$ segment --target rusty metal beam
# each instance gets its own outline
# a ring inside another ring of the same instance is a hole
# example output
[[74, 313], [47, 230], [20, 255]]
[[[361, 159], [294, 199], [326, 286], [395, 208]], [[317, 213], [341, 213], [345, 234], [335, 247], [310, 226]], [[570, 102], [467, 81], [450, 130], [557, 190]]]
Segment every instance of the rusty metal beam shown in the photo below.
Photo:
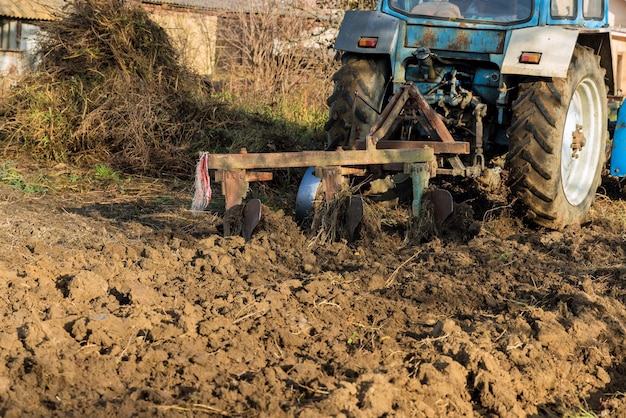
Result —
[[409, 94], [417, 103], [420, 110], [429, 122], [431, 126], [435, 129], [442, 142], [455, 142], [449, 131], [442, 120], [440, 115], [430, 106], [424, 97], [416, 86], [411, 83], [408, 87]]
[[424, 129], [433, 130], [442, 142], [451, 143], [456, 142], [442, 120], [440, 115], [430, 106], [415, 84], [407, 83], [399, 88], [383, 111], [373, 124], [368, 136], [376, 142], [385, 138], [388, 134], [397, 118], [401, 113], [406, 103], [409, 99], [413, 99], [417, 104], [418, 109], [428, 122]]
[[[378, 149], [411, 149], [428, 147], [433, 148], [435, 154], [470, 154], [470, 146], [469, 142], [462, 142], [458, 141], [452, 142], [426, 141], [410, 141], [388, 140], [381, 140], [376, 143]], [[365, 149], [365, 140], [356, 141], [356, 149]]]
[[[250, 182], [256, 182], [269, 181], [273, 179], [273, 172], [243, 172], [241, 179]], [[224, 182], [228, 172], [223, 170], [217, 170], [215, 173], [215, 181], [220, 182]]]
[[394, 95], [387, 106], [383, 110], [383, 111], [374, 122], [368, 134], [368, 138], [371, 138], [375, 144], [376, 143], [387, 136], [394, 125], [397, 118], [401, 113], [407, 101], [410, 97], [410, 90], [407, 85], [403, 85]]
[[224, 154], [209, 154], [208, 159], [208, 169], [229, 171], [270, 168], [276, 169], [293, 167], [326, 166], [349, 166], [374, 165], [392, 163], [408, 163], [427, 162], [434, 159], [434, 148], [418, 148], [416, 149], [375, 149], [353, 150], [319, 151], [286, 152], [280, 153], [256, 153]]

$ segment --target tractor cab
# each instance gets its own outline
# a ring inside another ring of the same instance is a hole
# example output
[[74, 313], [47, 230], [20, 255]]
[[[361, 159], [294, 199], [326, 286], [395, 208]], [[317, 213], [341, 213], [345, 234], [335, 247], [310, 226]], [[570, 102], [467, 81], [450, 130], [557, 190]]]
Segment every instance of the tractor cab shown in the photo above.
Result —
[[508, 24], [514, 22], [522, 22], [526, 21], [531, 17], [532, 7], [532, 0], [497, 0], [499, 1], [477, 0], [440, 1], [422, 2], [418, 2], [407, 0], [391, 0], [389, 4], [391, 8], [405, 14], [413, 16], [423, 16], [465, 20], [476, 22], [482, 22]]
[[391, 14], [398, 13], [408, 18], [433, 18], [458, 21], [468, 24], [490, 24], [517, 25], [529, 22], [534, 16], [540, 19], [532, 25], [543, 25], [547, 24], [562, 25], [573, 25], [585, 27], [604, 27], [608, 26], [609, 5], [607, 0], [440, 0], [384, 0], [381, 4], [382, 10]]

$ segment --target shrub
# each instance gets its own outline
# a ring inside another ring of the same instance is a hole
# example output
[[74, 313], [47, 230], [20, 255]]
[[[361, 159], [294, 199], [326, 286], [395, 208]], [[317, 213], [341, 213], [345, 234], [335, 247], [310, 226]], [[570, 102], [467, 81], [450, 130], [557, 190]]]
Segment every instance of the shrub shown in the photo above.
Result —
[[129, 171], [171, 171], [188, 170], [188, 149], [193, 142], [207, 140], [206, 131], [214, 125], [210, 117], [217, 105], [210, 97], [203, 80], [177, 63], [177, 55], [163, 29], [151, 21], [143, 9], [120, 0], [76, 0], [71, 5], [69, 13], [61, 19], [44, 24], [39, 46], [40, 61], [37, 72], [23, 80], [2, 104], [0, 129], [7, 145], [21, 145], [37, 157], [61, 161], [88, 162], [105, 161]]

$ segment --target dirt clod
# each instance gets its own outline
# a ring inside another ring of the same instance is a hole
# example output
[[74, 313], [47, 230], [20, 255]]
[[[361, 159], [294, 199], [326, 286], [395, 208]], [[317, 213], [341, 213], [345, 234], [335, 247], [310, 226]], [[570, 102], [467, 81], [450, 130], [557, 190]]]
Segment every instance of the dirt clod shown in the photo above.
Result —
[[154, 196], [52, 193], [42, 198], [0, 186], [0, 415], [5, 416], [227, 416], [317, 417], [442, 416], [558, 416], [582, 408], [603, 416], [620, 416], [626, 408], [626, 350], [623, 343], [626, 332], [626, 241], [620, 200], [599, 199], [593, 209], [591, 225], [558, 233], [528, 228], [494, 212], [480, 220], [472, 215], [450, 220], [452, 227], [420, 243], [407, 243], [404, 236], [383, 234], [372, 242], [330, 241], [318, 246], [287, 215], [267, 209], [251, 240], [220, 236], [221, 218], [207, 211], [195, 217], [187, 208], [191, 197], [184, 194], [165, 203], [161, 196], [176, 196], [174, 190], [162, 190]]

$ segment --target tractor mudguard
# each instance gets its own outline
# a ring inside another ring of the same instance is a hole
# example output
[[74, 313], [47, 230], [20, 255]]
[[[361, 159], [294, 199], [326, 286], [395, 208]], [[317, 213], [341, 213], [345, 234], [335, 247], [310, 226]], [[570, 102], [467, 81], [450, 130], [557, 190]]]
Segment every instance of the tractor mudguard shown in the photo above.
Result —
[[[400, 20], [392, 16], [376, 11], [355, 10], [357, 11], [346, 11], [345, 16], [335, 42], [334, 48], [339, 51], [352, 52], [364, 54], [391, 54], [395, 48], [398, 37], [398, 31], [400, 24]], [[359, 47], [359, 40], [363, 37], [377, 38], [375, 45], [370, 45], [363, 47]]]
[[610, 164], [610, 174], [614, 176], [621, 177], [626, 176], [626, 106], [622, 105], [619, 109], [614, 133]]
[[[526, 75], [531, 76], [565, 78], [569, 67], [574, 49], [579, 35], [579, 31], [562, 27], [552, 26], [542, 26], [517, 29], [512, 31], [502, 66], [501, 72], [505, 74]], [[522, 53], [542, 53], [539, 63], [522, 63], [520, 58]]]

